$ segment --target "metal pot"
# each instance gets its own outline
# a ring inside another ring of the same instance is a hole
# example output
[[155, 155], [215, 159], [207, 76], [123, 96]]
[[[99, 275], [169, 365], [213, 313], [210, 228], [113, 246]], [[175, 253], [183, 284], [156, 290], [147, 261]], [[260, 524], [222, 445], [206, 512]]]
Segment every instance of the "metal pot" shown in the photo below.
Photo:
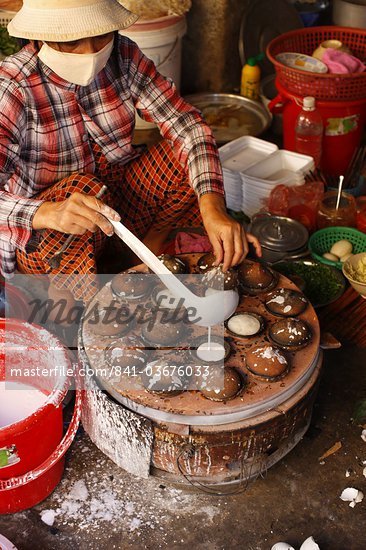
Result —
[[266, 262], [271, 263], [286, 259], [297, 259], [305, 257], [309, 254], [307, 244], [309, 236], [307, 229], [299, 222], [290, 218], [272, 215], [265, 213], [254, 216], [247, 230], [257, 237], [262, 247], [262, 260]]
[[351, 1], [343, 0], [333, 0], [333, 22], [335, 25], [351, 27], [362, 28], [366, 28], [366, 0], [355, 0]]
[[259, 101], [255, 101], [239, 95], [234, 94], [214, 93], [199, 93], [186, 96], [185, 99], [194, 106], [200, 110], [212, 130], [217, 143], [221, 145], [245, 135], [258, 136], [268, 129], [272, 121], [272, 115], [263, 103]]

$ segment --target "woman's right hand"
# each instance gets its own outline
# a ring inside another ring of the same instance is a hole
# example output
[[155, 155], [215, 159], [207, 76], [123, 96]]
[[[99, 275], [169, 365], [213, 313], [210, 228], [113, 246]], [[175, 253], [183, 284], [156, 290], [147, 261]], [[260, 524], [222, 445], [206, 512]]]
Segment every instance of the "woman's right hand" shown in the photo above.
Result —
[[106, 219], [109, 218], [115, 221], [120, 221], [120, 215], [114, 210], [95, 197], [76, 192], [63, 201], [55, 202], [47, 201], [43, 202], [36, 212], [33, 218], [33, 229], [37, 230], [44, 229], [51, 229], [62, 232], [67, 234], [82, 235], [88, 231], [95, 232], [99, 229], [109, 236], [114, 234], [113, 225]]

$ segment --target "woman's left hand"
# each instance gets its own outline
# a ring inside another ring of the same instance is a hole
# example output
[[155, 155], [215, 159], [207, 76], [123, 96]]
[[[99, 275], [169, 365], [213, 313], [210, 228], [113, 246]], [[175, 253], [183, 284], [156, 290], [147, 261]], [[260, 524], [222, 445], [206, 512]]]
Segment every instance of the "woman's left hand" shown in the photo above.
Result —
[[208, 193], [199, 198], [199, 205], [204, 226], [213, 248], [213, 252], [216, 258], [215, 265], [223, 264], [223, 271], [227, 271], [231, 267], [238, 264], [245, 258], [248, 253], [249, 248], [248, 243], [252, 243], [255, 249], [257, 256], [261, 257], [261, 247], [258, 239], [249, 233], [245, 232], [243, 226], [228, 215], [223, 197], [216, 193]]

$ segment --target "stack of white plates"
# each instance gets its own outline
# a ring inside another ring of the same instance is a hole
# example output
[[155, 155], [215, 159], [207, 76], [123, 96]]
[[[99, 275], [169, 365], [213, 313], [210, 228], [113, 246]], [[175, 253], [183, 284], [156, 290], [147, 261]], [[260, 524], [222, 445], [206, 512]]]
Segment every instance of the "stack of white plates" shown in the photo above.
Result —
[[304, 184], [304, 175], [314, 169], [314, 162], [312, 157], [284, 150], [280, 150], [273, 153], [263, 160], [240, 172], [242, 184], [242, 197], [241, 210], [251, 217], [263, 207], [265, 200], [269, 197], [271, 192], [277, 185], [296, 186]]
[[278, 149], [276, 145], [251, 136], [243, 136], [226, 144], [219, 149], [220, 159], [223, 167], [224, 183], [227, 207], [235, 211], [240, 210], [244, 200], [243, 193], [243, 183], [241, 174], [249, 168], [267, 157], [273, 153]]
[[240, 210], [243, 201], [242, 190], [242, 182], [241, 178], [240, 173], [235, 171], [227, 170], [223, 167], [224, 186], [225, 190], [226, 200], [227, 207], [235, 211]]

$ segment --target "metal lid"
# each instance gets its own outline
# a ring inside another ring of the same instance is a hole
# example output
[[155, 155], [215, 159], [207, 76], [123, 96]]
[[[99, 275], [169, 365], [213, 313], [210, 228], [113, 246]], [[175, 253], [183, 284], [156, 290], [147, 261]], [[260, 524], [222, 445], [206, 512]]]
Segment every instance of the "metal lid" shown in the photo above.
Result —
[[277, 216], [258, 216], [253, 219], [251, 226], [251, 231], [259, 240], [262, 246], [269, 249], [284, 252], [292, 251], [304, 247], [308, 240], [309, 235], [307, 229], [300, 223], [290, 218]]

